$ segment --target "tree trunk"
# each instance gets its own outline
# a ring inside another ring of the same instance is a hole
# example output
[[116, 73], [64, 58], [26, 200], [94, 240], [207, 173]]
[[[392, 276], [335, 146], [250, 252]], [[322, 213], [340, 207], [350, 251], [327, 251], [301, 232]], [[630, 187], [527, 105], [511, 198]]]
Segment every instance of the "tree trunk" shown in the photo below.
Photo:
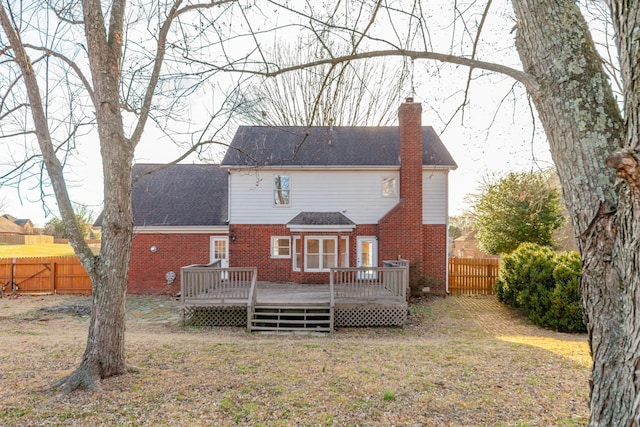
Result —
[[84, 0], [83, 5], [85, 31], [93, 81], [93, 99], [103, 162], [104, 200], [101, 255], [87, 268], [92, 281], [93, 305], [87, 344], [81, 364], [71, 375], [53, 385], [65, 392], [80, 388], [99, 389], [99, 379], [122, 374], [128, 370], [125, 361], [125, 300], [133, 225], [131, 192], [132, 182], [131, 172], [134, 148], [133, 144], [125, 137], [119, 99], [120, 61], [122, 53], [122, 26], [125, 4], [123, 0], [114, 0], [111, 6], [109, 31], [105, 30], [100, 0]]
[[640, 362], [640, 297], [640, 274], [638, 262], [640, 222], [638, 217], [640, 196], [638, 191], [635, 152], [619, 149], [632, 146], [626, 133], [632, 132], [634, 125], [625, 126], [584, 19], [575, 0], [512, 0], [518, 21], [516, 43], [525, 71], [534, 77], [538, 87], [528, 88], [546, 131], [576, 234], [582, 258], [583, 272], [581, 286], [590, 346], [593, 359], [590, 404], [590, 426], [627, 426], [638, 422], [639, 379], [636, 370]]

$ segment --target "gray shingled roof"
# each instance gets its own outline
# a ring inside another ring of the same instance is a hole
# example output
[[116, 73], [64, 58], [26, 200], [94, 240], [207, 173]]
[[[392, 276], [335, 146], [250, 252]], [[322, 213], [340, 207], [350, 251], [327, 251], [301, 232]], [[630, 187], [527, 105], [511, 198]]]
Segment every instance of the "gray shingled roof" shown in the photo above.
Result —
[[291, 220], [287, 225], [354, 225], [356, 224], [340, 212], [301, 212]]
[[[177, 164], [141, 177], [134, 185], [132, 194], [134, 221], [135, 226], [215, 226], [226, 225], [228, 213], [227, 207], [228, 179], [228, 171], [212, 164]], [[159, 164], [135, 164], [133, 168], [133, 176], [136, 177], [150, 170], [163, 166]], [[100, 226], [102, 222], [102, 213], [94, 224]]]
[[[222, 162], [222, 166], [268, 166], [272, 165], [293, 166], [399, 166], [399, 127], [287, 127], [241, 126], [236, 133]], [[423, 164], [431, 166], [443, 166], [455, 168], [457, 165], [432, 127], [423, 127]]]
[[[208, 164], [177, 164], [142, 177], [134, 186], [132, 195], [133, 201], [134, 225], [139, 226], [207, 226], [226, 225], [228, 214], [227, 206], [228, 194], [228, 172], [218, 165]], [[133, 168], [133, 177], [160, 166], [156, 164], [136, 164]]]

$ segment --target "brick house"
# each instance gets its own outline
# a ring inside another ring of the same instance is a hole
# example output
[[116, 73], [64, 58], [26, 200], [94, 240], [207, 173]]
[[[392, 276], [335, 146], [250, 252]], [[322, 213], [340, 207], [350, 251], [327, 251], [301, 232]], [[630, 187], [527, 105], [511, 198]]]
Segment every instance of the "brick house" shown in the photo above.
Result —
[[179, 271], [181, 266], [220, 260], [223, 266], [257, 266], [260, 281], [310, 283], [328, 283], [330, 267], [381, 266], [383, 260], [408, 259], [413, 277], [428, 276], [439, 285], [430, 287], [432, 292], [446, 293], [447, 265], [448, 172], [456, 168], [456, 164], [433, 129], [421, 125], [422, 105], [409, 99], [399, 107], [399, 127], [280, 127], [240, 126], [221, 165], [176, 165], [145, 175], [161, 165], [134, 165], [134, 174], [140, 177], [132, 189], [135, 226], [129, 280], [129, 293], [166, 293], [179, 291]]

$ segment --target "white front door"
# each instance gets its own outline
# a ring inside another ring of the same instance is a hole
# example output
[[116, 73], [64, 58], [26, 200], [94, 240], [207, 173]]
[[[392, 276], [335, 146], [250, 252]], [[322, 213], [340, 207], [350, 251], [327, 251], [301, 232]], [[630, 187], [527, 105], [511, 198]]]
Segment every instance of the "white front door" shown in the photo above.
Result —
[[[375, 237], [357, 237], [357, 267], [377, 267], [377, 241]], [[364, 271], [359, 273], [359, 278], [375, 278], [375, 271]]]
[[225, 268], [229, 268], [228, 251], [228, 237], [211, 237], [210, 244], [210, 263], [213, 263], [220, 260], [220, 267]]

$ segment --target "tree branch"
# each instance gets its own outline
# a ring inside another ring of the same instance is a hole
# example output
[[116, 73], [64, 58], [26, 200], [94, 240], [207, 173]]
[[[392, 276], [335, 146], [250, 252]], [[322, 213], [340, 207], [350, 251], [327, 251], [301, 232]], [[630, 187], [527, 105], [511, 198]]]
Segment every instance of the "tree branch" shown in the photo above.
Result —
[[29, 44], [24, 44], [24, 47], [43, 52], [47, 55], [60, 59], [68, 65], [74, 70], [76, 74], [83, 84], [89, 95], [94, 105], [95, 105], [95, 101], [93, 89], [89, 81], [82, 72], [76, 63], [61, 53], [57, 52], [45, 47], [37, 46]]
[[245, 69], [239, 70], [231, 68], [221, 67], [217, 68], [222, 71], [240, 72], [271, 77], [292, 71], [314, 67], [327, 64], [336, 64], [355, 60], [371, 58], [400, 56], [401, 57], [408, 57], [412, 59], [420, 59], [433, 60], [491, 71], [507, 75], [521, 83], [530, 91], [537, 92], [538, 86], [533, 77], [524, 72], [504, 65], [471, 59], [454, 55], [423, 51], [415, 51], [400, 49], [391, 49], [358, 53], [326, 59], [322, 59], [303, 64], [295, 65], [287, 67], [283, 67], [275, 71], [268, 72], [262, 71], [254, 71]]
[[77, 224], [65, 182], [62, 166], [55, 153], [49, 127], [43, 105], [39, 87], [31, 62], [17, 32], [11, 24], [11, 20], [4, 9], [4, 5], [0, 1], [0, 23], [15, 54], [15, 59], [22, 72], [32, 115], [35, 127], [35, 131], [40, 149], [56, 195], [61, 216], [64, 218], [70, 234], [75, 237], [71, 241], [78, 256], [89, 258], [93, 257], [92, 253], [85, 241]]
[[129, 140], [133, 147], [137, 145], [141, 137], [148, 119], [154, 93], [158, 83], [162, 66], [166, 52], [167, 37], [173, 22], [176, 18], [194, 10], [202, 10], [220, 6], [224, 4], [235, 2], [237, 0], [225, 0], [215, 1], [213, 0], [209, 3], [188, 5], [181, 8], [182, 0], [176, 0], [163, 23], [158, 36], [158, 40], [156, 46], [156, 52], [153, 69], [149, 80], [140, 112], [139, 119]]
[[[492, 0], [488, 0], [488, 1], [483, 12], [482, 17], [477, 30], [473, 45], [471, 57], [472, 60], [475, 60], [476, 56], [477, 48], [478, 44], [484, 24], [490, 8]], [[470, 87], [472, 75], [474, 67], [469, 67], [467, 80], [465, 89], [464, 93], [463, 106], [468, 102], [468, 95]], [[462, 118], [464, 118], [464, 109]]]

